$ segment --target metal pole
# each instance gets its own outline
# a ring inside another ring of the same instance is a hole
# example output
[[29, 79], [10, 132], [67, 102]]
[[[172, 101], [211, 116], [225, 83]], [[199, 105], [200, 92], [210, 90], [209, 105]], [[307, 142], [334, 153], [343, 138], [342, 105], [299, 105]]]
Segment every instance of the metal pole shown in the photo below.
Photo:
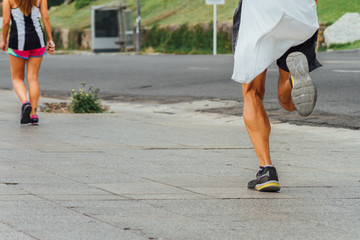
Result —
[[213, 20], [213, 55], [216, 55], [217, 53], [217, 6], [215, 3], [213, 6], [213, 15], [214, 13]]
[[140, 53], [141, 49], [141, 4], [140, 0], [137, 0], [137, 16], [136, 20], [137, 26], [136, 25], [137, 42], [137, 48], [136, 46], [137, 53]]

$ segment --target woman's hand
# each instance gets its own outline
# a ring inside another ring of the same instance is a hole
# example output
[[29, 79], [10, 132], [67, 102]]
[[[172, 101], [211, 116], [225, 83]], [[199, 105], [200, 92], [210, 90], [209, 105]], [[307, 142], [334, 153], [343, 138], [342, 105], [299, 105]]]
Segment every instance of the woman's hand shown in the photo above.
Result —
[[47, 44], [47, 51], [49, 54], [53, 54], [55, 50], [55, 43], [51, 40], [52, 41], [48, 41]]
[[7, 51], [7, 44], [8, 46], [7, 42], [2, 42], [1, 45], [1, 50], [5, 52]]

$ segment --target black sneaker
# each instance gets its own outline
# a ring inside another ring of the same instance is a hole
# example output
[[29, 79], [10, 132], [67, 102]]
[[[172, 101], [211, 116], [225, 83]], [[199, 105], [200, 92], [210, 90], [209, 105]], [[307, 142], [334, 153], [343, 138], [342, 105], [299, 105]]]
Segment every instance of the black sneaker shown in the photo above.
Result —
[[39, 123], [39, 117], [37, 115], [33, 115], [32, 117], [31, 115], [31, 120], [30, 121], [31, 125], [33, 125], [37, 126]]
[[248, 187], [249, 189], [253, 189], [264, 192], [276, 192], [280, 190], [280, 185], [278, 180], [278, 176], [275, 167], [265, 167], [261, 174], [259, 171], [256, 176], [256, 179], [253, 180], [248, 183]]
[[31, 120], [30, 115], [30, 114], [32, 110], [31, 104], [29, 102], [25, 102], [22, 106], [21, 111], [21, 118], [20, 123], [22, 124], [26, 124], [30, 123]]

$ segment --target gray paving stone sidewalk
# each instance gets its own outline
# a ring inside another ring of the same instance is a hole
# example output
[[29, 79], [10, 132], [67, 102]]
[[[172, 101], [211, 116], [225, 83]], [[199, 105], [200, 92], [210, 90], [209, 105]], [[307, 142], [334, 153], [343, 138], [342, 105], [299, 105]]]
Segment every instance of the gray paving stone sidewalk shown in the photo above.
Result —
[[[279, 172], [282, 189], [280, 193], [262, 193], [246, 190], [247, 181], [253, 178], [257, 168], [257, 162], [241, 118], [194, 111], [198, 109], [231, 105], [231, 102], [207, 101], [167, 105], [112, 103], [111, 108], [116, 113], [87, 115], [40, 113], [40, 127], [22, 126], [18, 123], [20, 106], [14, 93], [0, 90], [0, 100], [2, 104], [0, 144], [0, 240], [31, 239], [58, 240], [171, 239], [360, 239], [360, 165], [360, 131], [314, 127], [307, 127], [274, 123], [271, 139], [272, 157]], [[49, 98], [41, 101], [54, 101]]]

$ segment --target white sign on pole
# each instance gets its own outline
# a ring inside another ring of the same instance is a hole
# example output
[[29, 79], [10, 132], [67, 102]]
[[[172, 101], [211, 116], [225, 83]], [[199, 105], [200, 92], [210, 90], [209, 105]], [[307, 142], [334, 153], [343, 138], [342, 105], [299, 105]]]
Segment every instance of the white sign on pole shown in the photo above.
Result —
[[206, 4], [209, 5], [224, 5], [225, 4], [225, 0], [206, 0]]
[[217, 5], [223, 5], [225, 4], [225, 0], [206, 0], [206, 4], [209, 5], [213, 5], [213, 40], [213, 55], [216, 55], [217, 49]]

